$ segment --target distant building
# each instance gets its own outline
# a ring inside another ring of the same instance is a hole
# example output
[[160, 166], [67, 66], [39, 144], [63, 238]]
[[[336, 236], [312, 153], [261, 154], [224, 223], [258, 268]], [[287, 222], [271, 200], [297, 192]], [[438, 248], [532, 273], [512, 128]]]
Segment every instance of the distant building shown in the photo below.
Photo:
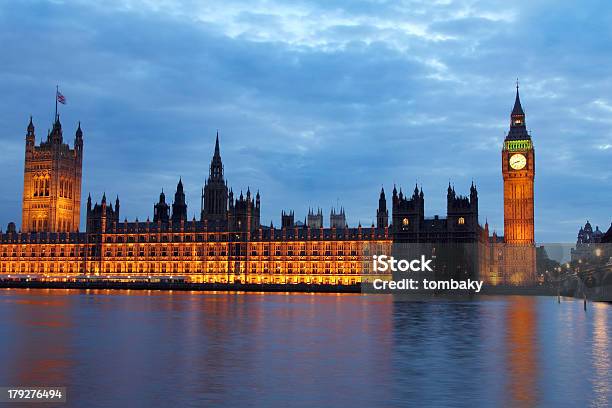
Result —
[[322, 210], [318, 207], [316, 214], [313, 209], [312, 211], [309, 207], [309, 210], [307, 218], [307, 225], [309, 228], [316, 229], [323, 228], [323, 215]]
[[601, 231], [597, 225], [594, 231], [591, 224], [588, 220], [587, 220], [584, 226], [580, 228], [578, 234], [577, 234], [576, 247], [571, 250], [571, 261], [588, 260], [592, 260], [593, 257], [602, 256], [602, 248], [610, 249], [606, 244], [612, 242], [612, 224], [605, 234]]
[[348, 227], [348, 225], [346, 221], [346, 217], [345, 212], [343, 207], [341, 207], [338, 213], [335, 208], [331, 208], [330, 219], [330, 227], [333, 228], [339, 229], [343, 229]]

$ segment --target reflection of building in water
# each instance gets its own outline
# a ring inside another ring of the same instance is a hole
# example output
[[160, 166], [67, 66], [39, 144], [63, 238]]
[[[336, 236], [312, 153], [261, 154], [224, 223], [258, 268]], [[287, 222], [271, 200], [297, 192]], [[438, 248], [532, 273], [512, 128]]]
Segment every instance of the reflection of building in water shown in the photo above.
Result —
[[38, 385], [48, 384], [67, 385], [69, 380], [69, 373], [77, 364], [74, 358], [74, 349], [70, 346], [75, 343], [72, 335], [77, 330], [70, 330], [74, 323], [74, 315], [65, 311], [74, 306], [74, 292], [67, 290], [47, 290], [41, 294], [36, 292], [23, 296], [21, 290], [16, 290], [13, 296], [17, 294], [20, 298], [19, 304], [10, 315], [14, 322], [2, 322], [7, 325], [23, 328], [11, 332], [10, 341], [3, 345], [8, 357], [3, 360], [5, 379], [9, 384]]
[[607, 319], [609, 305], [599, 303], [594, 305], [593, 346], [592, 350], [594, 370], [594, 387], [593, 406], [610, 406], [612, 403], [612, 386], [610, 380], [612, 369], [611, 359], [612, 361], [610, 338], [609, 336], [610, 330]]
[[507, 387], [506, 392], [508, 400], [506, 406], [521, 406], [530, 407], [538, 405], [538, 395], [537, 388], [539, 375], [537, 341], [536, 335], [537, 331], [536, 299], [529, 297], [515, 297], [510, 300], [506, 308], [506, 347]]

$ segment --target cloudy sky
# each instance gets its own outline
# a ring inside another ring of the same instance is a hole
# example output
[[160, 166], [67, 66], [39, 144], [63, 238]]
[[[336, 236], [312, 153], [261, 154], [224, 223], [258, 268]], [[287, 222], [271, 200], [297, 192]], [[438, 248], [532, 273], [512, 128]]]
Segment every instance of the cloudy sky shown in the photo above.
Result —
[[303, 218], [309, 207], [323, 207], [327, 218], [331, 206], [344, 205], [350, 225], [373, 222], [381, 185], [390, 193], [394, 183], [411, 192], [416, 182], [424, 186], [427, 216], [445, 215], [445, 193], [449, 180], [465, 195], [473, 179], [480, 192], [480, 221], [502, 233], [503, 217], [500, 151], [514, 98], [516, 77], [520, 78], [521, 96], [536, 149], [536, 238], [540, 241], [574, 241], [578, 227], [588, 219], [606, 231], [612, 220], [612, 7], [606, 1], [459, 1], [451, 0], [381, 1], [265, 1], [181, 2], [144, 0], [108, 1], [0, 1], [0, 141], [3, 147], [0, 156], [0, 225], [4, 231], [9, 220], [20, 222], [25, 127], [32, 113], [39, 141], [51, 125], [56, 83], [69, 102], [60, 108], [65, 137], [72, 145], [78, 119], [83, 123], [85, 146], [83, 193], [99, 200], [103, 192], [121, 197], [123, 218], [145, 220], [162, 189], [172, 193], [180, 176], [185, 183], [190, 217], [200, 211], [200, 190], [206, 177], [218, 129], [227, 180], [236, 192], [259, 189], [262, 197], [262, 223], [279, 222], [281, 209], [295, 209], [297, 219]]

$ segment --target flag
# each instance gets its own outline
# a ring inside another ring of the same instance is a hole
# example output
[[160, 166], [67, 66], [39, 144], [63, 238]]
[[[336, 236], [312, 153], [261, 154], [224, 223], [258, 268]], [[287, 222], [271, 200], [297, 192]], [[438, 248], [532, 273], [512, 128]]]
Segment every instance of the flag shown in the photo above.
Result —
[[61, 103], [62, 104], [66, 104], [66, 99], [62, 93], [58, 91], [56, 93], [57, 98], [57, 102]]

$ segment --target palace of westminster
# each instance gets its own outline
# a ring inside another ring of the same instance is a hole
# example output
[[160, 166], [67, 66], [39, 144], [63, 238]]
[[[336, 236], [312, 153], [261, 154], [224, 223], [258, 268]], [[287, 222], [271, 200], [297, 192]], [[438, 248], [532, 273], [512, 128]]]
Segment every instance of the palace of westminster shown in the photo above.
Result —
[[72, 148], [64, 142], [62, 127], [58, 114], [45, 141], [36, 146], [35, 128], [31, 118], [26, 132], [23, 200], [21, 229], [10, 223], [5, 233], [0, 232], [0, 272], [1, 276], [32, 277], [50, 280], [68, 280], [78, 277], [96, 277], [101, 279], [162, 281], [167, 278], [199, 283], [356, 284], [369, 279], [372, 254], [391, 254], [396, 246], [425, 243], [433, 245], [444, 244], [471, 245], [477, 248], [477, 267], [472, 273], [489, 285], [530, 285], [535, 283], [534, 198], [535, 155], [531, 137], [527, 130], [517, 87], [509, 131], [503, 143], [501, 159], [504, 188], [504, 236], [489, 235], [488, 223], [481, 227], [478, 218], [478, 190], [472, 183], [468, 195], [459, 195], [449, 183], [447, 194], [447, 217], [424, 217], [424, 191], [416, 186], [411, 194], [393, 188], [390, 215], [384, 188], [380, 193], [376, 215], [376, 225], [351, 227], [347, 225], [344, 209], [330, 212], [329, 225], [325, 227], [322, 210], [310, 210], [305, 222], [295, 221], [293, 211], [282, 212], [280, 228], [260, 224], [260, 192], [235, 195], [226, 180], [217, 136], [207, 179], [202, 190], [200, 218], [189, 220], [182, 180], [178, 182], [171, 204], [161, 192], [152, 219], [128, 221], [120, 219], [120, 203], [118, 197], [113, 203], [103, 194], [99, 203], [86, 198], [86, 231], [80, 231], [81, 185], [83, 150], [83, 132], [79, 123]]

